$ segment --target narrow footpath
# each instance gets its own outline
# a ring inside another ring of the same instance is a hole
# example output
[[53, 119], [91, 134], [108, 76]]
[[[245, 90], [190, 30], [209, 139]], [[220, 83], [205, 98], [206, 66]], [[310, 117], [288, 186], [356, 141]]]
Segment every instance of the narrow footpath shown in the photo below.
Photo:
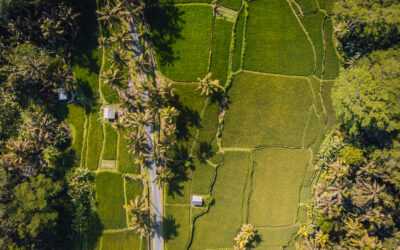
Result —
[[[164, 250], [163, 233], [163, 223], [162, 210], [163, 206], [161, 197], [161, 191], [160, 186], [153, 182], [157, 175], [156, 172], [156, 165], [155, 161], [152, 157], [148, 157], [148, 168], [150, 176], [151, 188], [150, 201], [153, 220], [154, 233], [152, 239], [152, 245], [154, 250]], [[130, 28], [130, 34], [133, 40], [133, 51], [136, 57], [142, 56], [142, 49], [140, 41], [136, 27], [133, 24]], [[147, 124], [145, 127], [145, 131], [147, 139], [146, 141], [148, 152], [151, 152], [154, 146], [154, 133], [152, 124]], [[151, 55], [152, 65], [155, 69], [155, 63], [153, 54], [151, 46], [148, 40]], [[146, 75], [141, 75], [138, 71], [138, 78], [140, 82], [146, 79]], [[142, 97], [144, 99], [148, 98], [148, 93], [144, 93]], [[151, 250], [151, 245], [149, 247]]]

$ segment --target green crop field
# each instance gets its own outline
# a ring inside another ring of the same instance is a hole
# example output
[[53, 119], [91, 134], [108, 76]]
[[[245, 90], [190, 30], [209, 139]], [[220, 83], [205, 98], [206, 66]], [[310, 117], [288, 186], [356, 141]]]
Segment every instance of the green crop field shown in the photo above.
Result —
[[300, 198], [300, 190], [303, 180], [305, 169], [310, 158], [310, 154], [307, 150], [297, 149], [272, 148], [256, 151], [253, 156], [255, 164], [253, 178], [253, 191], [250, 200], [249, 222], [256, 226], [288, 226], [295, 223], [297, 208]]
[[309, 75], [313, 73], [315, 63], [314, 59], [312, 46], [296, 18], [293, 14], [292, 10], [286, 1], [276, 0], [268, 1], [253, 1], [249, 3], [249, 14], [246, 31], [246, 53], [243, 67], [246, 69], [271, 73], [277, 73], [291, 75]]
[[[233, 81], [233, 85], [229, 92], [231, 100], [230, 106], [225, 118], [224, 132], [222, 138], [222, 142], [225, 147], [244, 147], [251, 148], [264, 145], [284, 145], [300, 147], [302, 143], [302, 136], [304, 128], [307, 122], [307, 117], [310, 107], [313, 103], [313, 94], [307, 79], [264, 75], [253, 73], [245, 72], [236, 76]], [[244, 111], [243, 107], [248, 107]], [[298, 92], [303, 93], [299, 96]]]
[[[145, 13], [150, 31], [150, 38], [159, 72], [172, 81], [176, 92], [172, 104], [179, 110], [177, 144], [169, 150], [168, 156], [172, 158], [172, 179], [164, 187], [164, 237], [165, 249], [218, 249], [233, 248], [234, 238], [243, 223], [251, 223], [256, 227], [259, 238], [251, 247], [262, 249], [279, 249], [287, 247], [299, 229], [298, 222], [305, 219], [304, 207], [298, 203], [307, 203], [311, 194], [314, 171], [312, 163], [325, 134], [336, 122], [330, 98], [332, 80], [338, 75], [339, 63], [334, 46], [331, 18], [326, 15], [332, 12], [333, 0], [299, 0], [295, 1], [271, 0], [244, 1], [236, 0], [221, 0], [219, 10], [230, 15], [214, 15], [211, 0], [152, 0], [147, 2]], [[134, 156], [128, 152], [127, 129], [115, 130], [112, 123], [103, 119], [102, 109], [111, 102], [118, 107], [119, 99], [114, 90], [102, 83], [99, 73], [110, 68], [109, 51], [99, 49], [97, 40], [100, 35], [94, 5], [86, 10], [83, 39], [74, 52], [74, 75], [86, 105], [68, 105], [65, 121], [70, 125], [73, 138], [71, 149], [75, 151], [76, 166], [85, 167], [95, 173], [97, 208], [100, 224], [86, 235], [87, 249], [147, 249], [147, 239], [141, 239], [128, 224], [129, 219], [123, 205], [148, 191], [140, 177], [141, 173]], [[226, 100], [220, 96], [200, 96], [197, 79], [210, 72], [226, 88]], [[210, 208], [196, 208], [190, 205], [191, 195], [210, 195], [214, 201]], [[99, 166], [103, 160], [115, 160], [115, 169], [105, 170]], [[118, 27], [107, 31], [103, 26], [101, 32], [120, 32]]]
[[103, 235], [102, 244], [102, 250], [122, 250], [129, 249], [146, 250], [147, 248], [147, 243], [146, 239], [144, 239], [140, 240], [137, 234], [133, 231], [121, 231], [123, 232], [110, 233], [106, 233]]
[[[306, 203], [310, 197], [311, 188], [309, 184], [314, 176], [313, 161], [326, 132], [330, 130], [335, 121], [335, 117], [330, 100], [331, 82], [320, 79], [331, 79], [337, 76], [338, 61], [333, 46], [330, 18], [326, 16], [325, 5], [309, 0], [296, 0], [304, 16], [295, 17], [295, 13], [300, 13], [296, 3], [276, 0], [259, 0], [240, 5], [238, 1], [220, 1], [220, 6], [231, 9], [236, 17], [232, 21], [215, 16], [208, 34], [213, 36], [205, 51], [199, 51], [200, 36], [206, 37], [205, 29], [199, 27], [210, 17], [205, 17], [195, 25], [188, 15], [206, 8], [205, 5], [187, 4], [152, 5], [149, 16], [153, 40], [161, 73], [174, 81], [195, 81], [198, 68], [189, 69], [190, 65], [183, 60], [190, 58], [197, 62], [199, 67], [206, 61], [196, 59], [208, 52], [208, 71], [224, 85], [228, 86], [226, 109], [221, 108], [222, 100], [214, 97], [203, 98], [195, 91], [196, 83], [173, 83], [177, 91], [176, 106], [181, 112], [178, 124], [178, 147], [170, 153], [190, 159], [190, 166], [176, 163], [173, 180], [165, 189], [165, 220], [164, 229], [166, 249], [212, 249], [233, 248], [233, 239], [243, 223], [251, 223], [257, 227], [259, 239], [251, 247], [263, 249], [277, 249], [294, 247], [288, 245], [300, 227], [296, 223], [304, 218], [304, 206], [299, 207], [299, 201]], [[215, 200], [209, 209], [190, 208], [190, 195], [210, 195]], [[161, 30], [171, 43], [159, 52]], [[191, 33], [185, 34], [190, 27], [198, 32], [198, 41], [192, 42]], [[171, 59], [171, 64], [162, 66], [161, 61], [166, 58]], [[175, 23], [169, 29], [165, 29], [165, 23]], [[175, 13], [174, 18], [165, 14]], [[167, 57], [178, 54], [182, 57]], [[171, 1], [178, 4], [183, 1]]]
[[[164, 75], [168, 78], [175, 81], [196, 81], [198, 77], [202, 78], [206, 75], [208, 70], [209, 52], [211, 37], [212, 10], [210, 6], [200, 5], [185, 5], [173, 7], [160, 5], [160, 6], [149, 8], [147, 12], [151, 35], [155, 51], [157, 64]], [[162, 33], [171, 28], [171, 33], [167, 34]], [[172, 17], [167, 15], [175, 15]]]

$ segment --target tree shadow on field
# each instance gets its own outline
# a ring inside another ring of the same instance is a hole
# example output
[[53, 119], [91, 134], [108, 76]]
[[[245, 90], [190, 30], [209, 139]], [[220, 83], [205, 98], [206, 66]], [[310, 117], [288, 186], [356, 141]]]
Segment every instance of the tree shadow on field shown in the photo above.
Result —
[[179, 102], [179, 95], [175, 94], [170, 104], [170, 105], [174, 107], [179, 111], [179, 115], [177, 119], [177, 132], [176, 136], [178, 142], [182, 141], [186, 141], [190, 139], [191, 137], [195, 136], [189, 133], [189, 127], [193, 127], [200, 128], [200, 115], [197, 111], [193, 110]]
[[178, 229], [181, 225], [176, 223], [176, 219], [170, 214], [169, 214], [163, 219], [164, 233], [164, 237], [165, 241], [171, 240], [175, 238], [179, 235], [178, 230]]
[[189, 151], [187, 147], [183, 146], [175, 145], [172, 150], [171, 155], [172, 153], [172, 161], [169, 162], [167, 166], [172, 172], [172, 177], [168, 181], [168, 195], [174, 198], [176, 196], [182, 196], [184, 195], [183, 191], [184, 187], [183, 183], [189, 181], [189, 175], [188, 170], [194, 167], [189, 158]]
[[175, 6], [171, 1], [163, 1], [161, 4], [159, 0], [147, 0], [147, 6], [145, 12], [146, 20], [150, 29], [150, 36], [152, 45], [158, 57], [157, 63], [162, 66], [167, 65], [173, 65], [173, 62], [179, 58], [174, 52], [172, 48], [178, 39], [182, 39], [181, 33], [185, 22], [182, 18], [184, 11]]

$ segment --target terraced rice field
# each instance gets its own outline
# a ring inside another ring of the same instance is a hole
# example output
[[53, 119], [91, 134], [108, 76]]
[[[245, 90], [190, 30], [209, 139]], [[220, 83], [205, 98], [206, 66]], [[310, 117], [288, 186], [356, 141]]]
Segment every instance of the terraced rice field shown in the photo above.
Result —
[[113, 89], [103, 85], [98, 74], [111, 65], [107, 60], [107, 51], [98, 48], [97, 38], [101, 34], [95, 11], [99, 4], [94, 0], [82, 2], [85, 11], [83, 25], [77, 47], [74, 52], [74, 72], [75, 78], [84, 97], [84, 101], [66, 105], [67, 115], [65, 120], [71, 128], [73, 140], [71, 148], [75, 154], [75, 166], [91, 170], [96, 176], [95, 181], [97, 205], [98, 222], [84, 238], [82, 249], [100, 249], [104, 250], [113, 249], [147, 249], [147, 239], [141, 239], [128, 224], [128, 216], [123, 206], [136, 197], [146, 192], [140, 179], [140, 170], [134, 161], [134, 157], [127, 152], [127, 142], [125, 137], [129, 132], [124, 130], [119, 131], [113, 126], [113, 122], [108, 121], [103, 118], [103, 109], [110, 106], [118, 108], [118, 96]]
[[[173, 167], [174, 177], [169, 186], [165, 187], [164, 197], [165, 203], [164, 236], [166, 249], [210, 249], [233, 248], [235, 236], [243, 223], [250, 223], [256, 226], [260, 238], [251, 246], [258, 249], [290, 248], [293, 237], [299, 229], [297, 223], [304, 219], [304, 204], [309, 199], [314, 176], [313, 161], [326, 132], [330, 130], [335, 120], [330, 99], [331, 80], [338, 75], [339, 63], [333, 44], [330, 14], [334, 0], [315, 1], [311, 0], [258, 0], [247, 3], [235, 0], [222, 0], [215, 14], [209, 1], [172, 0], [153, 2], [147, 10], [151, 33], [151, 38], [160, 72], [172, 81], [177, 91], [175, 106], [182, 112], [178, 124], [177, 147], [169, 153], [176, 160]], [[220, 97], [202, 97], [195, 90], [198, 85], [196, 80], [205, 76], [209, 72], [227, 88], [227, 109], [222, 110]], [[212, 195], [215, 203], [208, 209], [190, 206], [191, 195]]]

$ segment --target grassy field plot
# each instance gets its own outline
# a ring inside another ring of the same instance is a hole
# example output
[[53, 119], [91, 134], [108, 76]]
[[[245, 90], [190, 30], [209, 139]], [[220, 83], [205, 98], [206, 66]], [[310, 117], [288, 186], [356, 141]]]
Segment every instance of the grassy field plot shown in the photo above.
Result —
[[337, 3], [337, 0], [336, 0], [315, 0], [318, 1], [320, 8], [326, 10], [326, 11], [329, 15], [333, 14], [333, 9], [336, 1]]
[[138, 195], [142, 195], [143, 191], [143, 185], [140, 179], [136, 180], [128, 179], [125, 182], [125, 187], [127, 200], [128, 204], [130, 200], [134, 200]]
[[258, 246], [258, 248], [263, 249], [268, 249], [273, 247], [277, 247], [278, 249], [286, 245], [291, 239], [298, 231], [299, 230], [299, 226], [295, 225], [287, 227], [284, 228], [258, 229], [258, 235], [259, 233], [261, 239], [261, 243]]
[[92, 107], [92, 110], [90, 114], [89, 122], [90, 122], [88, 134], [88, 144], [87, 159], [86, 163], [89, 170], [97, 170], [99, 164], [101, 151], [103, 144], [103, 125], [101, 119], [101, 115], [100, 108], [97, 104], [96, 106]]
[[324, 77], [322, 78], [329, 80], [334, 79], [338, 76], [339, 72], [339, 60], [336, 53], [334, 46], [332, 34], [333, 30], [332, 23], [332, 22], [331, 18], [327, 19], [325, 25], [324, 34], [326, 50], [325, 60], [324, 71]]
[[307, 14], [318, 10], [318, 6], [317, 5], [316, 0], [296, 0], [296, 1], [300, 6], [302, 10], [303, 14]]
[[209, 58], [209, 53], [211, 34], [212, 10], [211, 6], [201, 5], [177, 6], [166, 5], [168, 6], [161, 5], [148, 8], [146, 15], [148, 20], [151, 32], [151, 37], [156, 56], [157, 65], [163, 74], [170, 79], [177, 81], [196, 81], [198, 77], [203, 77], [207, 74]]
[[305, 129], [303, 140], [303, 147], [307, 148], [311, 146], [316, 140], [320, 132], [324, 133], [324, 126], [325, 124], [321, 121], [319, 116], [318, 116], [314, 107], [315, 106], [311, 106], [310, 109], [308, 116], [308, 120], [307, 125]]
[[116, 160], [117, 142], [118, 136], [117, 131], [113, 128], [111, 123], [105, 121], [104, 126], [104, 134], [105, 138], [104, 141], [104, 145], [102, 155], [102, 159], [105, 160]]
[[246, 69], [264, 72], [297, 75], [309, 75], [313, 73], [314, 69], [314, 59], [312, 47], [310, 43], [292, 11], [287, 1], [275, 0], [267, 1], [253, 1], [249, 3], [249, 14], [246, 31], [246, 54], [244, 58], [244, 68]]
[[223, 147], [255, 147], [259, 145], [283, 145], [301, 147], [302, 136], [307, 120], [307, 116], [309, 109], [313, 102], [313, 95], [309, 84], [306, 79], [262, 75], [254, 73], [244, 72], [234, 78], [233, 86], [228, 92], [231, 98], [231, 103], [225, 117], [225, 125], [222, 138]]
[[189, 205], [181, 206], [174, 205], [166, 206], [166, 213], [164, 221], [164, 236], [167, 250], [185, 249], [189, 239], [190, 233], [190, 226], [189, 209], [190, 211]]
[[333, 86], [333, 81], [324, 81], [323, 84], [322, 91], [322, 95], [325, 109], [326, 109], [327, 115], [327, 119], [326, 126], [328, 132], [335, 124], [336, 122], [336, 115], [332, 105], [331, 96], [331, 90]]
[[100, 220], [103, 225], [104, 229], [118, 229], [126, 227], [126, 214], [123, 205], [125, 204], [124, 199], [124, 193], [122, 176], [119, 174], [108, 172], [99, 172], [96, 177], [96, 193], [98, 205], [98, 212]]
[[302, 185], [305, 170], [310, 158], [310, 152], [306, 150], [296, 149], [272, 148], [256, 151], [253, 156], [255, 163], [255, 168], [253, 176], [253, 189], [250, 201], [249, 218], [249, 222], [256, 226], [286, 226], [294, 224], [295, 222], [299, 200], [300, 189]]
[[242, 53], [242, 49], [244, 41], [244, 37], [245, 21], [246, 18], [245, 13], [245, 8], [242, 8], [238, 15], [235, 25], [235, 31], [234, 29], [235, 34], [234, 36], [235, 38], [233, 55], [232, 56], [232, 71], [235, 72], [239, 70], [241, 66]]
[[211, 189], [211, 184], [213, 183], [215, 176], [216, 172], [216, 168], [205, 163], [197, 159], [194, 159], [194, 169], [192, 172], [192, 177], [191, 190], [192, 194], [208, 194]]
[[146, 250], [147, 248], [147, 243], [146, 239], [141, 240], [138, 234], [137, 235], [134, 231], [126, 231], [111, 233], [105, 233], [103, 234], [102, 245], [102, 250], [122, 250], [129, 249]]
[[79, 166], [81, 157], [81, 153], [83, 145], [84, 137], [83, 139], [84, 134], [85, 116], [84, 111], [85, 113], [84, 108], [75, 104], [71, 104], [66, 106], [68, 110], [68, 114], [65, 120], [68, 124], [71, 130], [72, 135], [72, 139], [71, 148], [74, 152], [75, 156], [75, 160], [74, 164], [75, 166]]
[[301, 22], [302, 22], [310, 37], [313, 43], [314, 49], [315, 47], [316, 57], [316, 66], [315, 73], [314, 73], [317, 77], [322, 78], [323, 64], [324, 56], [324, 52], [323, 29], [323, 24], [325, 16], [323, 12], [319, 12], [319, 13], [313, 15], [301, 17]]
[[211, 65], [210, 72], [212, 72], [213, 79], [218, 79], [221, 85], [224, 86], [227, 79], [228, 72], [230, 51], [231, 35], [232, 31], [233, 23], [224, 19], [217, 18], [215, 20], [213, 34]]
[[118, 152], [119, 150], [118, 159], [118, 167], [117, 167], [119, 172], [129, 174], [139, 174], [140, 170], [138, 165], [136, 164], [135, 163], [134, 156], [130, 153], [128, 151], [128, 141], [125, 137], [129, 134], [128, 130], [124, 129], [119, 131], [119, 139]]
[[242, 4], [242, 1], [240, 0], [221, 0], [220, 3], [223, 6], [227, 8], [235, 10], [239, 10]]
[[202, 249], [231, 248], [234, 244], [233, 239], [240, 228], [242, 221], [242, 209], [245, 193], [245, 184], [251, 162], [250, 163], [249, 153], [241, 152], [227, 152], [225, 155], [225, 161], [224, 165], [218, 168], [217, 175], [217, 180], [214, 186], [212, 195], [215, 200], [215, 204], [210, 208], [209, 212], [197, 219], [194, 228], [194, 232], [193, 241], [190, 249]]

